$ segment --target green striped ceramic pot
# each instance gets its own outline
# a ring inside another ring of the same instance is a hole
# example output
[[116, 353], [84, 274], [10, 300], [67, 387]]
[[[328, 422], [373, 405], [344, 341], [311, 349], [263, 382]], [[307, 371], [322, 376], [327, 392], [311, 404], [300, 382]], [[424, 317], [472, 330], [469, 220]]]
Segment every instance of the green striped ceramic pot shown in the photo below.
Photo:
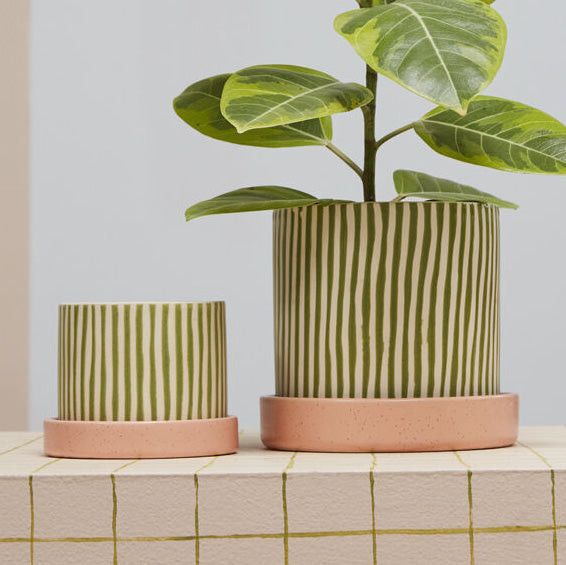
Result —
[[499, 393], [499, 213], [497, 208], [474, 203], [364, 203], [306, 207], [276, 211], [274, 215], [274, 267], [276, 390], [278, 396], [344, 398], [396, 398], [492, 395]]
[[67, 304], [59, 306], [59, 420], [103, 421], [144, 421], [222, 418], [226, 416], [226, 355], [225, 306], [223, 302], [199, 303], [79, 304]]

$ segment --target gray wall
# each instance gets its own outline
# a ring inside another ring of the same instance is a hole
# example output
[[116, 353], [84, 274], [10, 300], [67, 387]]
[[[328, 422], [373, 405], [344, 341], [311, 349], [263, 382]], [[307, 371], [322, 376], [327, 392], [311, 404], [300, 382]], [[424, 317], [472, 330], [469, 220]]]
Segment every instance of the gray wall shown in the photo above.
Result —
[[[273, 392], [271, 277], [271, 225], [269, 213], [207, 218], [185, 225], [182, 214], [187, 205], [232, 188], [271, 183], [286, 185], [329, 197], [361, 197], [361, 188], [349, 169], [323, 148], [272, 150], [226, 145], [200, 136], [178, 120], [171, 109], [171, 99], [188, 84], [204, 77], [259, 63], [289, 63], [315, 67], [346, 80], [363, 80], [363, 68], [350, 46], [332, 30], [333, 15], [356, 6], [344, 0], [231, 1], [143, 0], [36, 0], [32, 2], [32, 334], [31, 427], [39, 428], [43, 418], [56, 413], [56, 304], [66, 301], [226, 299], [228, 306], [230, 409], [248, 429], [258, 427], [258, 395]], [[413, 168], [462, 181], [520, 203], [519, 212], [503, 212], [502, 351], [503, 389], [521, 393], [523, 424], [564, 423], [566, 309], [565, 276], [566, 221], [566, 179], [510, 175], [449, 161], [434, 154], [410, 133], [387, 145], [378, 157], [379, 199], [393, 198], [391, 172], [397, 168]], [[510, 33], [507, 57], [499, 76], [487, 92], [531, 103], [566, 121], [563, 32], [566, 21], [566, 5], [558, 0], [546, 1], [544, 11], [537, 0], [499, 0], [496, 5], [508, 22]], [[385, 132], [423, 114], [430, 105], [383, 78], [379, 88], [379, 132]], [[335, 143], [360, 160], [361, 112], [335, 117]]]

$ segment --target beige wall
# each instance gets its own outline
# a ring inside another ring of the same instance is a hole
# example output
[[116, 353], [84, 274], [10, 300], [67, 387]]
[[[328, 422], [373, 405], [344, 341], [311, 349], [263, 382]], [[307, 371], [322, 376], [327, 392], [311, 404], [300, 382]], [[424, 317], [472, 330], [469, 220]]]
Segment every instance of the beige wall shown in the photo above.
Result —
[[29, 7], [27, 0], [0, 0], [0, 198], [0, 430], [27, 429], [28, 339], [29, 252], [28, 223], [28, 34]]

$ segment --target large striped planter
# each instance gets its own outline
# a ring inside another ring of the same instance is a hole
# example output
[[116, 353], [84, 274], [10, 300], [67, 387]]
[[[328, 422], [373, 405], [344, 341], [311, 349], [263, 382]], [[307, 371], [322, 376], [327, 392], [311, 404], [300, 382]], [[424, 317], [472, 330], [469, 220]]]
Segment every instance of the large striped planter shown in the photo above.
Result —
[[505, 446], [516, 442], [518, 430], [518, 397], [499, 393], [499, 209], [473, 203], [405, 202], [401, 203], [350, 203], [279, 210], [274, 213], [274, 297], [276, 396], [261, 398], [262, 441], [269, 448], [296, 451], [350, 451], [357, 452], [458, 450]]
[[[202, 432], [203, 422], [215, 422], [214, 426], [228, 426], [232, 432], [236, 421], [227, 416], [225, 307], [223, 301], [202, 303], [64, 304], [59, 309], [58, 424], [64, 430], [79, 429], [83, 433], [110, 429], [119, 430], [109, 439], [113, 441], [119, 436], [125, 438], [131, 430], [133, 437], [128, 444], [135, 442], [136, 432], [144, 422], [143, 438], [146, 443], [154, 430], [169, 430], [166, 435]], [[90, 447], [90, 456], [103, 456], [94, 447]], [[174, 455], [187, 454], [186, 450], [174, 451]], [[158, 456], [173, 456], [162, 452]]]
[[274, 258], [276, 395], [291, 397], [363, 398], [411, 398], [499, 394], [499, 212], [497, 208], [473, 203], [359, 203], [286, 209], [274, 213]]

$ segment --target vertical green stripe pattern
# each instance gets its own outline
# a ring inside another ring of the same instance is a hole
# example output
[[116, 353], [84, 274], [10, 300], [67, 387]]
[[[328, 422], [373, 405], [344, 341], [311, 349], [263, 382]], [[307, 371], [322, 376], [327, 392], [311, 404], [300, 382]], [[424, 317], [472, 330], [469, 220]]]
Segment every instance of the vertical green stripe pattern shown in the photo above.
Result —
[[276, 391], [278, 395], [294, 397], [383, 398], [437, 397], [499, 393], [499, 210], [495, 207], [469, 203], [410, 202], [406, 203], [357, 203], [287, 209], [274, 212], [274, 274]]
[[66, 420], [126, 421], [175, 420], [226, 417], [226, 363], [225, 306], [223, 302], [202, 303], [92, 304], [68, 304], [59, 306], [59, 418]]

